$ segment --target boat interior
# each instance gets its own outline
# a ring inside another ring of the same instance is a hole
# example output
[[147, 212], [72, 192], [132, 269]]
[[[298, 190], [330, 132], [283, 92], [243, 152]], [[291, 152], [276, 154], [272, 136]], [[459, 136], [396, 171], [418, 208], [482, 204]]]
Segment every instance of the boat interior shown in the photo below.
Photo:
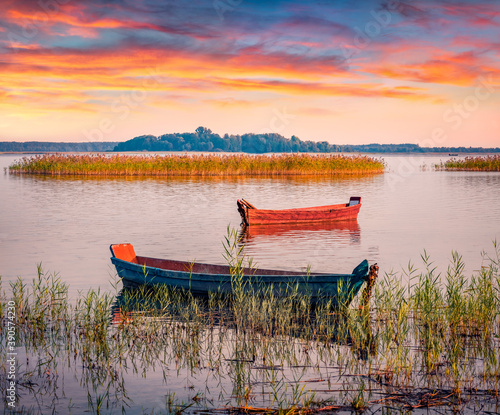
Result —
[[[231, 268], [226, 265], [221, 265], [198, 263], [194, 262], [180, 261], [139, 256], [136, 255], [132, 244], [114, 244], [110, 246], [111, 252], [115, 258], [142, 266], [146, 266], [165, 270], [178, 271], [190, 273], [231, 275]], [[274, 270], [251, 268], [244, 268], [244, 274], [247, 275], [251, 274], [256, 275], [299, 275], [303, 276], [306, 273], [302, 272], [281, 270]], [[325, 274], [319, 273], [310, 273], [311, 276]]]

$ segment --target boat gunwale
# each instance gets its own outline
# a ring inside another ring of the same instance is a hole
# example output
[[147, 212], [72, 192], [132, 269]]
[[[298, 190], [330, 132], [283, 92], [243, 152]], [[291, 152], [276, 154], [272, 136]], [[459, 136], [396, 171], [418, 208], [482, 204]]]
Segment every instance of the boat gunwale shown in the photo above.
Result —
[[293, 223], [320, 222], [327, 221], [339, 221], [356, 219], [359, 213], [361, 206], [361, 197], [351, 197], [348, 203], [287, 209], [263, 209], [257, 208], [244, 199], [237, 200], [238, 211], [242, 219], [242, 224], [246, 226], [254, 224]]
[[[275, 295], [284, 296], [289, 295], [294, 292], [299, 292], [310, 297], [313, 305], [323, 301], [332, 301], [336, 304], [349, 304], [369, 277], [369, 262], [365, 259], [349, 274], [309, 273], [280, 270], [260, 270], [256, 269], [254, 273], [243, 275], [243, 280], [231, 270], [231, 266], [198, 263], [198, 269], [194, 269], [195, 263], [139, 256], [135, 255], [132, 244], [111, 244], [110, 248], [112, 255], [111, 260], [124, 286], [161, 285], [186, 289], [197, 295], [206, 295], [211, 292], [233, 293], [240, 283], [242, 289], [262, 294], [268, 293], [270, 289]], [[147, 265], [148, 260], [155, 264], [173, 264], [187, 269], [175, 270]], [[217, 272], [209, 273], [202, 267], [208, 267], [209, 271], [230, 271], [225, 273]], [[114, 247], [118, 247], [116, 253], [128, 259], [123, 259], [115, 255]]]
[[249, 209], [250, 211], [265, 212], [275, 212], [286, 213], [291, 212], [289, 213], [304, 211], [323, 211], [338, 210], [342, 210], [352, 208], [356, 208], [354, 207], [359, 206], [362, 204], [353, 205], [349, 206], [345, 203], [340, 204], [328, 205], [321, 206], [307, 207], [300, 208], [280, 209], [263, 209], [257, 208], [253, 209]]
[[[347, 278], [352, 280], [363, 279], [365, 275], [361, 275], [350, 273], [345, 274], [337, 273], [309, 273], [297, 271], [277, 270], [259, 269], [255, 269], [253, 274], [244, 273], [244, 275], [253, 279], [263, 278], [268, 279], [287, 278], [283, 281], [272, 281], [275, 282], [294, 282], [299, 281], [303, 282], [307, 281], [313, 283], [318, 283], [331, 282], [332, 277], [337, 279]], [[111, 257], [112, 262], [118, 261], [122, 265], [127, 264], [129, 269], [145, 270], [150, 271], [157, 270], [161, 272], [166, 272], [174, 274], [176, 278], [189, 280], [194, 278], [194, 276], [201, 280], [207, 277], [219, 277], [227, 278], [229, 282], [232, 277], [229, 266], [199, 263], [195, 263], [192, 265], [220, 267], [228, 269], [228, 273], [205, 272], [197, 270], [190, 271], [188, 267], [186, 270], [176, 270], [167, 268], [157, 267], [145, 264], [131, 262], [117, 257]], [[165, 260], [159, 260], [164, 261], [173, 262], [189, 267], [192, 263], [183, 261]], [[158, 260], [155, 258], [138, 256], [137, 259], [149, 259]], [[362, 260], [358, 266], [359, 267], [368, 260]], [[313, 279], [308, 280], [309, 276]]]

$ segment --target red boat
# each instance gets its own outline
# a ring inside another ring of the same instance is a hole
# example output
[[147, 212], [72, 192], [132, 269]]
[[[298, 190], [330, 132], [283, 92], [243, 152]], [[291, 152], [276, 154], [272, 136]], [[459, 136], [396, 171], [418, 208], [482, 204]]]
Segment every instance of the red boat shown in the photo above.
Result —
[[258, 209], [244, 199], [237, 200], [238, 210], [242, 218], [242, 224], [246, 226], [253, 224], [266, 224], [287, 223], [310, 222], [333, 221], [349, 220], [356, 219], [361, 206], [361, 197], [351, 197], [348, 203], [315, 207], [277, 210]]

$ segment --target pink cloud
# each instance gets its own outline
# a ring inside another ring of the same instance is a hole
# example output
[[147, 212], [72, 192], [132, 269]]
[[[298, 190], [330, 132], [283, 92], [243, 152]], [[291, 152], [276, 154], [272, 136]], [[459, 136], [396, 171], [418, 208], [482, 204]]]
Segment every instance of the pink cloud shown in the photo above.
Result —
[[464, 20], [469, 24], [479, 27], [493, 26], [497, 28], [500, 22], [496, 21], [500, 16], [500, 4], [484, 3], [460, 3], [454, 2], [453, 4], [447, 3], [438, 3], [437, 7], [444, 15], [448, 16], [457, 17]]

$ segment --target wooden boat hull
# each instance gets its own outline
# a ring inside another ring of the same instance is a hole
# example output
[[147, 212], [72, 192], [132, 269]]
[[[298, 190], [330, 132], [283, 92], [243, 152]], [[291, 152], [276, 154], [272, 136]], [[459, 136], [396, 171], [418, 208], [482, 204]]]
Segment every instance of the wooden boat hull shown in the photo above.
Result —
[[241, 280], [231, 275], [231, 270], [229, 266], [185, 262], [137, 256], [131, 244], [112, 244], [110, 248], [112, 255], [111, 259], [124, 286], [151, 285], [165, 285], [172, 288], [177, 288], [190, 291], [194, 294], [206, 296], [210, 293], [218, 293], [233, 294], [239, 289], [260, 294], [271, 294], [281, 296], [296, 294], [310, 297], [313, 304], [321, 302], [330, 302], [333, 306], [348, 305], [360, 290], [368, 275], [369, 265], [365, 259], [349, 274], [306, 273], [300, 272], [261, 269], [255, 270], [245, 270]]
[[349, 203], [303, 208], [277, 210], [259, 209], [255, 208], [243, 199], [237, 201], [238, 210], [242, 218], [242, 223], [247, 226], [254, 224], [300, 223], [353, 220], [357, 218], [361, 205], [361, 197], [352, 197]]

